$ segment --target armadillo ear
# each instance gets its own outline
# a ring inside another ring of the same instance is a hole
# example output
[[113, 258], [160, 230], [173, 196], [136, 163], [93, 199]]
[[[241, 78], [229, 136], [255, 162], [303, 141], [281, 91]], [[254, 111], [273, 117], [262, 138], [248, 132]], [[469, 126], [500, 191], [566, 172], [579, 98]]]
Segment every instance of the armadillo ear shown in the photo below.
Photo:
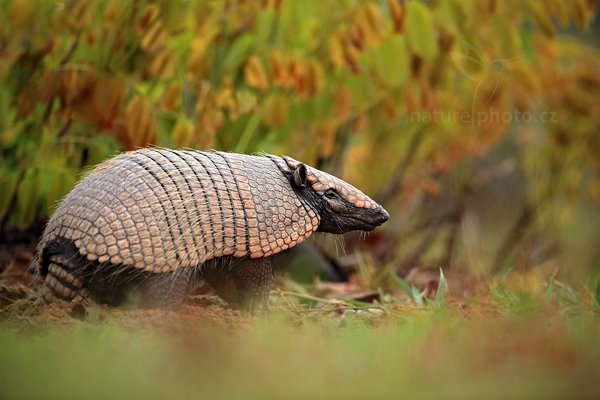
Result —
[[297, 166], [294, 170], [293, 175], [294, 184], [298, 187], [304, 187], [306, 186], [307, 178], [307, 170], [305, 164], [299, 162]]

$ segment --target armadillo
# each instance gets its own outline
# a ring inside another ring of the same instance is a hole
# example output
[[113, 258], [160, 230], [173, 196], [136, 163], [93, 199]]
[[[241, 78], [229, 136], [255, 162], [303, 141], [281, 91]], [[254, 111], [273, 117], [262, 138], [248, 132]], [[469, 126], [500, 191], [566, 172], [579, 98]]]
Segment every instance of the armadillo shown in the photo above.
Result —
[[267, 154], [250, 155], [213, 151], [177, 150], [154, 148], [123, 153], [97, 166], [64, 198], [46, 225], [38, 249], [40, 271], [45, 281], [42, 298], [49, 302], [58, 297], [65, 300], [88, 297], [97, 302], [117, 305], [125, 301], [132, 290], [141, 294], [141, 304], [153, 307], [175, 307], [183, 301], [197, 278], [205, 279], [223, 299], [235, 305], [263, 302], [270, 289], [273, 277], [272, 260], [274, 256], [302, 242], [318, 231], [339, 234], [353, 230], [371, 231], [390, 217], [383, 207], [343, 180], [290, 158]]

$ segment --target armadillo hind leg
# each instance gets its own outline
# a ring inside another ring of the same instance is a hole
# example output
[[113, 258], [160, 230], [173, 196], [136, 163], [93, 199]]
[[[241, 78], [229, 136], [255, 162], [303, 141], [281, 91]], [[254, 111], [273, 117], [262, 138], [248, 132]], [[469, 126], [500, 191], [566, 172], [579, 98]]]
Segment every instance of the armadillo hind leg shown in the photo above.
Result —
[[142, 307], [149, 308], [163, 308], [172, 309], [181, 306], [188, 294], [193, 278], [194, 271], [193, 268], [181, 268], [173, 272], [157, 274], [151, 274], [144, 279], [138, 288], [139, 297], [137, 301]]
[[270, 258], [260, 258], [258, 259], [245, 259], [237, 261], [228, 269], [222, 270], [215, 268], [209, 268], [203, 272], [203, 276], [215, 290], [219, 296], [234, 306], [238, 306], [253, 312], [262, 309], [266, 310], [268, 296], [273, 280], [273, 275], [272, 262]]
[[42, 297], [45, 302], [49, 303], [53, 301], [57, 298], [69, 301], [83, 297], [85, 294], [83, 287], [83, 283], [79, 275], [83, 267], [81, 257], [72, 249], [67, 246], [61, 248], [62, 252], [50, 255], [47, 270], [45, 277], [45, 286], [42, 291]]

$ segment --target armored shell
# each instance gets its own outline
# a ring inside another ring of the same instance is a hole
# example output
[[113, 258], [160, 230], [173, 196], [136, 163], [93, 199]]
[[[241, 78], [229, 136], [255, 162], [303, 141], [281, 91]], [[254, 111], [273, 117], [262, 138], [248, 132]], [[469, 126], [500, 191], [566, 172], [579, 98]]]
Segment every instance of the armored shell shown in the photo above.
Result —
[[[122, 154], [100, 165], [79, 183], [64, 199], [47, 225], [40, 244], [42, 251], [47, 244], [58, 238], [72, 240], [81, 255], [92, 261], [122, 265], [153, 272], [169, 272], [181, 267], [197, 266], [211, 259], [224, 256], [260, 258], [276, 254], [306, 240], [319, 226], [319, 215], [296, 196], [288, 179], [282, 171], [288, 165], [285, 160], [274, 156], [256, 156], [219, 152], [179, 151], [164, 149], [146, 149]], [[312, 176], [312, 184], [318, 184], [319, 176]], [[365, 207], [371, 207], [367, 197]]]

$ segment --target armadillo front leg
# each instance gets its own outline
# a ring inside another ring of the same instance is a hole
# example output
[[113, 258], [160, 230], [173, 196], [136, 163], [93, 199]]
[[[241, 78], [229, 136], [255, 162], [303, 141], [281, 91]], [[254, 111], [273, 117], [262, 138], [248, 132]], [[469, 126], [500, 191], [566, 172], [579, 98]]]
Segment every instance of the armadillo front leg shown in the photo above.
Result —
[[217, 294], [232, 305], [241, 306], [251, 311], [255, 311], [262, 307], [266, 308], [268, 296], [273, 280], [272, 262], [270, 258], [264, 258], [252, 259], [248, 258], [237, 261], [228, 270], [220, 270], [217, 268], [211, 268], [205, 271], [203, 276], [215, 290]]
[[171, 273], [155, 274], [146, 277], [140, 285], [139, 290], [141, 295], [140, 302], [141, 306], [149, 308], [164, 308], [171, 309], [179, 307], [185, 300], [189, 290], [193, 277], [194, 272], [192, 268], [182, 268]]

